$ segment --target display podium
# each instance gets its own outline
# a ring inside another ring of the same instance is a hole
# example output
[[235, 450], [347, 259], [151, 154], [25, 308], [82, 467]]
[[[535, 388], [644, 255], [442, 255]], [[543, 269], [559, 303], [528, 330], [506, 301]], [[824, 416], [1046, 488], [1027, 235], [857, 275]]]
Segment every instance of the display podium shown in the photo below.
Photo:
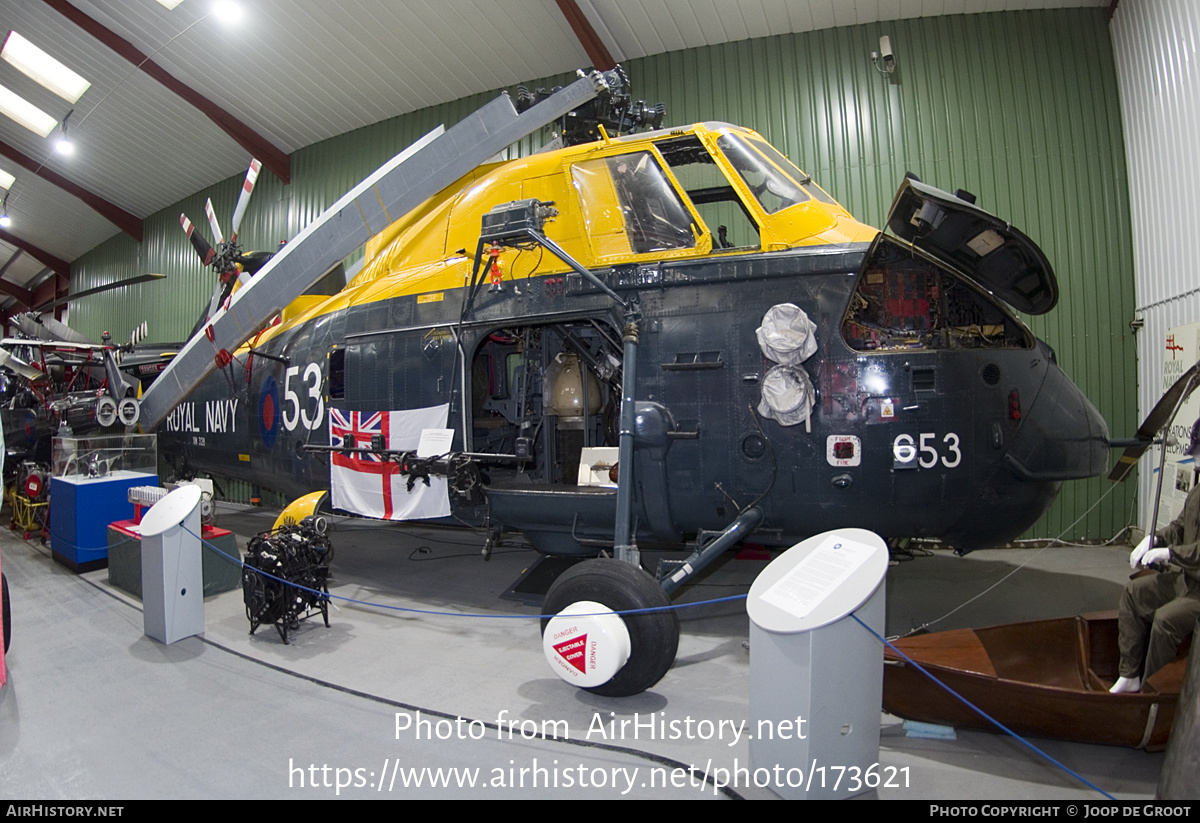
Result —
[[157, 502], [143, 518], [141, 524], [142, 596], [145, 634], [168, 645], [178, 640], [203, 632], [204, 626], [200, 509], [201, 491], [198, 487], [189, 485], [174, 490]]
[[786, 551], [762, 572], [751, 587], [747, 603], [750, 620], [750, 769], [769, 769], [776, 776], [771, 788], [784, 799], [832, 799], [850, 797], [876, 786], [882, 692], [883, 656], [881, 644], [853, 615], [882, 636], [885, 622], [885, 579], [888, 562], [888, 547], [878, 535], [861, 529], [841, 529], [810, 538]]

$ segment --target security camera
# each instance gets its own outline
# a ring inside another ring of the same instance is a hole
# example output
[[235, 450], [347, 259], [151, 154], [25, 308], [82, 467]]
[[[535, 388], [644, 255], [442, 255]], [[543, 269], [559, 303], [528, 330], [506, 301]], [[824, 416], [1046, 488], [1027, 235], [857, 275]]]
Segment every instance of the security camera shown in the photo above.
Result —
[[894, 73], [896, 66], [894, 53], [891, 45], [889, 36], [885, 35], [880, 38], [880, 54], [883, 60], [884, 68], [887, 73]]

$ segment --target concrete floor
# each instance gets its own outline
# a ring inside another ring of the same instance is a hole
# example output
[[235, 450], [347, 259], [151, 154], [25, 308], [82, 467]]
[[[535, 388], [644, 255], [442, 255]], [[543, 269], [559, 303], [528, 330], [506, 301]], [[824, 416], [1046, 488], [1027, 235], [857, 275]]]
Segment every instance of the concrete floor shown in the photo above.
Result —
[[[51, 560], [49, 549], [0, 531], [0, 552], [12, 592], [13, 632], [8, 685], [0, 691], [0, 797], [43, 799], [394, 797], [680, 798], [728, 797], [688, 771], [720, 775], [748, 764], [747, 740], [602, 740], [595, 722], [640, 717], [740, 722], [748, 715], [748, 622], [742, 601], [684, 609], [678, 660], [653, 691], [615, 700], [573, 689], [553, 675], [541, 655], [537, 621], [419, 614], [343, 603], [331, 613], [331, 628], [309, 620], [284, 645], [269, 625], [251, 637], [239, 590], [206, 599], [205, 634], [164, 646], [143, 636], [140, 602], [108, 584], [106, 570], [76, 575]], [[888, 582], [888, 631], [894, 635], [941, 616], [1029, 560], [1029, 565], [988, 594], [932, 627], [937, 630], [1113, 608], [1128, 573], [1126, 547], [992, 550], [960, 558], [941, 551], [892, 566]], [[336, 530], [333, 594], [373, 603], [457, 613], [535, 615], [536, 609], [499, 597], [539, 556], [518, 539], [481, 560], [482, 535], [466, 531], [390, 527], [354, 520]], [[1100, 795], [1006, 736], [961, 731], [953, 741], [906, 738], [899, 720], [884, 714], [879, 763], [895, 769], [896, 784], [860, 796], [884, 799], [1101, 799]], [[1035, 744], [1118, 799], [1152, 798], [1164, 756], [1128, 749], [1038, 740]], [[692, 602], [745, 593], [766, 562], [728, 555], [677, 600]], [[244, 538], [270, 526], [275, 512], [222, 507], [217, 522]], [[743, 784], [736, 796], [771, 799], [770, 791]], [[430, 786], [439, 769], [449, 786]]]

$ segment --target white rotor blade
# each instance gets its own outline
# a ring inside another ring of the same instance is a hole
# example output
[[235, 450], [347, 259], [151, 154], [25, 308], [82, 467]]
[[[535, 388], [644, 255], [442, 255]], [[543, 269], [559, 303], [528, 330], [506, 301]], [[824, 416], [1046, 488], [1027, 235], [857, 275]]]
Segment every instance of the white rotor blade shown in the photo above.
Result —
[[47, 315], [34, 322], [41, 326], [41, 332], [40, 337], [48, 337], [69, 343], [91, 345], [96, 345], [94, 342], [51, 316]]
[[594, 73], [584, 76], [519, 114], [508, 94], [501, 95], [441, 134], [436, 129], [383, 165], [306, 226], [268, 262], [225, 308], [210, 319], [203, 334], [194, 334], [142, 397], [142, 422], [151, 429], [159, 424], [218, 365], [213, 352], [233, 351], [252, 336], [257, 329], [369, 239], [498, 152], [591, 100], [607, 88], [601, 74]]
[[0, 349], [0, 367], [6, 368], [14, 373], [31, 381], [35, 382], [48, 379], [48, 375], [36, 368], [13, 355], [3, 349]]
[[223, 243], [224, 239], [222, 234], [210, 199], [206, 199], [205, 210], [215, 242], [219, 245]]
[[257, 177], [261, 168], [261, 163], [256, 159], [252, 159], [236, 205], [231, 224], [231, 242], [236, 241], [239, 233], [240, 225], [256, 182]]

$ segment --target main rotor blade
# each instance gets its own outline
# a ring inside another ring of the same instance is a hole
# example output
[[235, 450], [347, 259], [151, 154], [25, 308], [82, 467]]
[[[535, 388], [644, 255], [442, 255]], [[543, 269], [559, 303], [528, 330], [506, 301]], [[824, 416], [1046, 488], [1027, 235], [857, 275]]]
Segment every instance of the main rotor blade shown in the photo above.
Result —
[[122, 288], [144, 282], [150, 282], [166, 278], [166, 274], [156, 273], [149, 273], [85, 290], [34, 307], [33, 311], [38, 312], [48, 311], [69, 302], [92, 295]]
[[0, 366], [32, 382], [49, 379], [47, 374], [13, 355], [4, 349], [0, 349]]
[[217, 220], [210, 198], [206, 199], [205, 212], [215, 241], [218, 246], [224, 243], [224, 239]]
[[1162, 428], [1170, 422], [1176, 409], [1195, 389], [1200, 381], [1200, 363], [1197, 363], [1181, 376], [1160, 399], [1139, 427], [1136, 435], [1139, 443], [1126, 448], [1109, 474], [1108, 479], [1114, 482], [1121, 482], [1129, 475], [1141, 456], [1152, 444], [1155, 437]]
[[151, 428], [157, 426], [217, 365], [213, 352], [232, 351], [251, 337], [258, 328], [370, 238], [497, 153], [608, 90], [602, 75], [594, 72], [579, 79], [519, 114], [506, 93], [477, 110], [440, 136], [432, 132], [425, 141], [402, 152], [348, 192], [282, 248], [245, 288], [238, 291], [227, 309], [217, 312], [200, 336], [194, 336], [142, 397], [142, 423]]
[[211, 265], [216, 256], [216, 252], [203, 236], [194, 231], [194, 226], [185, 214], [180, 214], [180, 222], [188, 238], [202, 261], [202, 265], [207, 266]]
[[30, 338], [40, 338], [43, 334], [43, 329], [36, 321], [33, 315], [26, 313], [14, 315], [11, 319], [21, 333]]
[[18, 319], [17, 324], [19, 329], [30, 337], [90, 346], [98, 346], [95, 342], [75, 331], [65, 324], [49, 316], [34, 318], [30, 313], [22, 316], [25, 320]]
[[236, 205], [231, 224], [231, 242], [235, 242], [239, 234], [240, 225], [256, 182], [257, 177], [261, 168], [261, 163], [256, 159], [252, 159]]

